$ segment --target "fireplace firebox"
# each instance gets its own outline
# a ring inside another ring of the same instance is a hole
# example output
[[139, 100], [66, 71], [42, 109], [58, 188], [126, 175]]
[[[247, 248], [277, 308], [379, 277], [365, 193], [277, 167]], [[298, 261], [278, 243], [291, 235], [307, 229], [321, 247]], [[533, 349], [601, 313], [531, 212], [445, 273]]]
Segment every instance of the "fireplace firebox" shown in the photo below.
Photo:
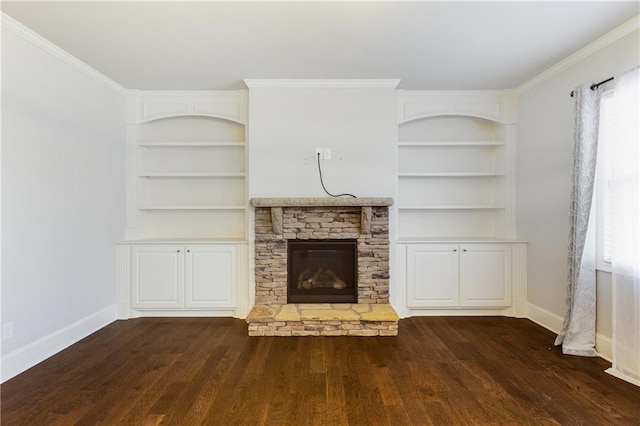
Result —
[[287, 298], [288, 303], [357, 303], [357, 241], [349, 239], [333, 240], [321, 239], [323, 240], [288, 240], [288, 275]]

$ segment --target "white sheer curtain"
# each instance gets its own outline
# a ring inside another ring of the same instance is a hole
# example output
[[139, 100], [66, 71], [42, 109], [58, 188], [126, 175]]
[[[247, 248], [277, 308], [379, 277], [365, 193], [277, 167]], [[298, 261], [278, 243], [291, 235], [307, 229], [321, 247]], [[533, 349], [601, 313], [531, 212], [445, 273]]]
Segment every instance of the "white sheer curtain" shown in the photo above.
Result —
[[614, 124], [612, 150], [613, 158], [612, 195], [612, 224], [613, 312], [613, 363], [609, 373], [640, 386], [640, 185], [640, 136], [639, 132], [640, 112], [639, 108], [640, 98], [639, 86], [640, 78], [640, 69], [637, 67], [615, 79], [614, 99]]

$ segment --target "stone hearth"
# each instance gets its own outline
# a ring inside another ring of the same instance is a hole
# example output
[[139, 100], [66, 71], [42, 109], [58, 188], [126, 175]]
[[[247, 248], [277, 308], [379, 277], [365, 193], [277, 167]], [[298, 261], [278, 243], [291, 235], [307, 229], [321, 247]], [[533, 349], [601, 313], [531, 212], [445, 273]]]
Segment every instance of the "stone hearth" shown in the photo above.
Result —
[[[389, 225], [388, 208], [394, 201], [389, 198], [252, 198], [249, 203], [255, 208], [255, 298], [256, 304], [247, 318], [250, 335], [291, 335], [302, 336], [357, 335], [361, 336], [396, 335], [398, 317], [389, 303]], [[328, 240], [351, 239], [357, 241], [357, 304], [315, 304], [295, 305], [287, 303], [287, 240]], [[370, 319], [381, 312], [386, 312], [384, 319]], [[317, 312], [316, 318], [308, 312]]]
[[396, 336], [398, 329], [398, 316], [394, 309], [388, 304], [287, 304], [285, 305], [256, 305], [247, 318], [250, 336]]

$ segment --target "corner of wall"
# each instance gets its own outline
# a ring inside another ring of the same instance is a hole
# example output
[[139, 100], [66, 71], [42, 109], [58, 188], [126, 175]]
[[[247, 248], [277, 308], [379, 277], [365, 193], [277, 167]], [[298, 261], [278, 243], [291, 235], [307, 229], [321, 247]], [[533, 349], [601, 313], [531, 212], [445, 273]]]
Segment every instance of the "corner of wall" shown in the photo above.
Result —
[[638, 14], [594, 41], [569, 56], [533, 78], [521, 85], [516, 89], [516, 93], [520, 95], [567, 69], [613, 43], [623, 37], [640, 28], [640, 14]]
[[78, 71], [98, 82], [104, 86], [124, 96], [128, 95], [128, 90], [111, 79], [70, 54], [53, 43], [47, 40], [41, 36], [7, 15], [1, 11], [1, 28], [10, 31], [21, 38], [63, 62]]

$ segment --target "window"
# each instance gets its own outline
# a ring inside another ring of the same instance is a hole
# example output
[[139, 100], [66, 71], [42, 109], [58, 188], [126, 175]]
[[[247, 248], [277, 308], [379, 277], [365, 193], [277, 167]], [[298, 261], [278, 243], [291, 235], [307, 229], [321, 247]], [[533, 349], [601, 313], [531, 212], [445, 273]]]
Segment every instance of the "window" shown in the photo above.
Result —
[[613, 89], [603, 93], [601, 100], [597, 167], [595, 200], [596, 204], [597, 238], [597, 258], [596, 268], [600, 270], [611, 272], [612, 214], [612, 172], [613, 166], [612, 151], [613, 125], [615, 116], [613, 106]]

